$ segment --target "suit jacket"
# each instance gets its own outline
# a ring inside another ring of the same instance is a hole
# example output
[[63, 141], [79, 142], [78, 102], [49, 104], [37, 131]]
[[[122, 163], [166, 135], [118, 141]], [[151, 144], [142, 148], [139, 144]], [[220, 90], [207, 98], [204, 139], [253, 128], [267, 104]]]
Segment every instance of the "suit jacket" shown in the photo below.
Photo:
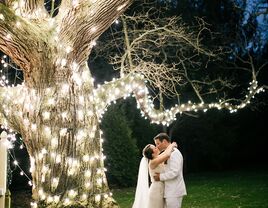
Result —
[[180, 197], [186, 195], [187, 195], [186, 190], [185, 183], [183, 177], [183, 157], [179, 150], [175, 148], [174, 147], [174, 151], [172, 152], [170, 157], [167, 162], [164, 172], [160, 174], [160, 181], [164, 181], [165, 187], [164, 198], [173, 197]]

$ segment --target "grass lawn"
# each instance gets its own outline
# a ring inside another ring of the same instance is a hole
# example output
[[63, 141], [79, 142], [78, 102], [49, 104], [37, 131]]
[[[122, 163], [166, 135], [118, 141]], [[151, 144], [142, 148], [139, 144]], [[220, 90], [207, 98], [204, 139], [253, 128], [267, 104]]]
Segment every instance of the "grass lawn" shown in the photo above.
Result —
[[[206, 173], [186, 176], [185, 180], [188, 194], [183, 201], [183, 208], [268, 208], [268, 171], [254, 172], [237, 172], [215, 173]], [[134, 200], [135, 188], [126, 188], [128, 189], [113, 190], [114, 197], [120, 205], [121, 208], [131, 208]]]

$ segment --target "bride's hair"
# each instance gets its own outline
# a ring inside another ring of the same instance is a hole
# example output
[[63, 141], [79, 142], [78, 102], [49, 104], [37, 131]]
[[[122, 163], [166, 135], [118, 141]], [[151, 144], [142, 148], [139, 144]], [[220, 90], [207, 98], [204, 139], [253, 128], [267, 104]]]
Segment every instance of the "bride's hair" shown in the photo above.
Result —
[[149, 144], [145, 146], [142, 152], [144, 157], [146, 157], [146, 158], [151, 160], [152, 159], [153, 159], [152, 153], [153, 155], [153, 149], [151, 148], [151, 144]]

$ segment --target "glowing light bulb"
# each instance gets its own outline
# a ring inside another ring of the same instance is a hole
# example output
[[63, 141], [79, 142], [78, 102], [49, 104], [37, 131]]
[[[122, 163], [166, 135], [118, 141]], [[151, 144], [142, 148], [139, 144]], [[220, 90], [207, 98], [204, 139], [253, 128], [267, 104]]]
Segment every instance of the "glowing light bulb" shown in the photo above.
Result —
[[66, 59], [62, 59], [61, 62], [61, 67], [62, 67], [66, 66], [67, 62], [67, 60]]
[[58, 142], [57, 137], [56, 139], [55, 137], [51, 139], [51, 143], [52, 147], [56, 147], [58, 144]]
[[66, 52], [67, 54], [71, 52], [72, 51], [72, 47], [68, 46], [67, 45]]
[[88, 196], [87, 194], [83, 194], [81, 198], [83, 199], [81, 200], [85, 200], [89, 197]]
[[54, 202], [57, 203], [59, 202], [60, 198], [60, 197], [56, 195], [55, 197], [54, 195]]
[[0, 18], [1, 20], [5, 20], [5, 18], [3, 14], [0, 14]]
[[97, 27], [95, 26], [94, 25], [91, 29], [91, 32], [96, 32], [97, 31]]
[[6, 37], [9, 41], [11, 38], [11, 34], [7, 34]]
[[85, 173], [85, 177], [90, 177], [91, 175], [91, 171], [89, 170], [88, 169]]
[[69, 205], [71, 202], [69, 198], [66, 198], [64, 201], [65, 206], [66, 205]]
[[95, 199], [98, 203], [100, 201], [101, 197], [102, 196], [98, 194], [95, 196]]
[[86, 181], [85, 186], [87, 189], [90, 188], [91, 184], [90, 182], [87, 182]]

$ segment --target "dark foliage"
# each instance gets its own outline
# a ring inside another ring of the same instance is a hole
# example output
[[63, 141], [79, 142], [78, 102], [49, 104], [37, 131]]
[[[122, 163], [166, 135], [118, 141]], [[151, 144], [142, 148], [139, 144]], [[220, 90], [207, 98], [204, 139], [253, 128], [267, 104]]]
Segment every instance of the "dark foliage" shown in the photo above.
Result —
[[104, 136], [105, 140], [103, 145], [105, 154], [107, 155], [107, 159], [105, 161], [105, 165], [108, 170], [107, 173], [110, 185], [116, 185], [121, 187], [125, 187], [132, 186], [136, 184], [136, 180], [138, 163], [138, 151], [135, 140], [132, 136], [132, 132], [128, 125], [127, 120], [124, 114], [119, 105], [113, 105], [109, 107], [109, 108], [104, 117], [102, 122], [102, 126], [104, 131]]
[[252, 111], [250, 109], [246, 109], [235, 114], [231, 114], [225, 111], [212, 111], [202, 114], [197, 118], [183, 116], [181, 123], [175, 127], [172, 136], [174, 140], [178, 142], [178, 145], [184, 155], [185, 163], [184, 167], [186, 172], [214, 171], [233, 170], [248, 168], [246, 169], [253, 169], [263, 167], [267, 162], [265, 146], [266, 141], [265, 136], [265, 123], [267, 123], [267, 111], [262, 112]]

